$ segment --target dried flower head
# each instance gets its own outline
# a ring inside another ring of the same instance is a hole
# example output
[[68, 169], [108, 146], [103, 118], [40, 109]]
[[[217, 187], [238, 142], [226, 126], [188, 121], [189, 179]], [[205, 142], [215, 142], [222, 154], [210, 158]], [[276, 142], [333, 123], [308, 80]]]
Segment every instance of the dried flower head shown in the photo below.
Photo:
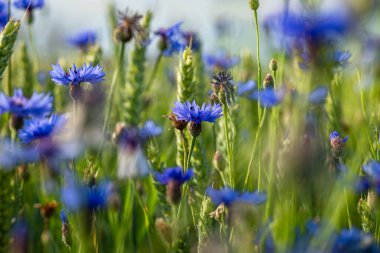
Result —
[[120, 21], [114, 32], [114, 38], [118, 41], [124, 43], [126, 43], [130, 41], [134, 38], [135, 39], [137, 43], [141, 43], [147, 40], [148, 38], [148, 34], [147, 32], [141, 24], [140, 21], [142, 18], [144, 16], [136, 12], [131, 11], [127, 8], [124, 12], [120, 11], [119, 13], [119, 17]]
[[209, 95], [213, 95], [212, 94], [216, 95], [221, 103], [227, 103], [227, 105], [230, 105], [233, 101], [234, 103], [234, 86], [232, 82], [233, 78], [230, 72], [226, 71], [222, 71], [217, 74], [213, 76], [213, 78], [211, 82], [213, 88], [209, 93]]

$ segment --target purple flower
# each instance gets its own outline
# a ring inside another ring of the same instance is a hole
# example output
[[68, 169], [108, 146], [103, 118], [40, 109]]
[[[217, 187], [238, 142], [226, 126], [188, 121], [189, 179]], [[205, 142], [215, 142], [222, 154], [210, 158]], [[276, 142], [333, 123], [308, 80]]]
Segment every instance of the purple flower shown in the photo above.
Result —
[[53, 97], [49, 93], [47, 94], [34, 92], [29, 99], [23, 96], [22, 89], [15, 89], [13, 97], [7, 97], [4, 93], [0, 93], [0, 114], [8, 112], [15, 116], [20, 117], [42, 117], [52, 112], [53, 108]]
[[8, 2], [4, 0], [0, 0], [0, 30], [5, 26], [8, 21]]
[[77, 68], [75, 64], [70, 68], [68, 72], [65, 72], [62, 68], [58, 62], [57, 65], [52, 65], [53, 70], [50, 73], [51, 79], [57, 84], [66, 86], [69, 85], [77, 86], [85, 82], [95, 84], [93, 83], [98, 83], [104, 80], [105, 73], [100, 65], [92, 66], [91, 62], [88, 66], [86, 63], [82, 66], [84, 67]]
[[223, 203], [224, 205], [229, 206], [236, 202], [240, 202], [242, 203], [255, 205], [259, 205], [265, 202], [266, 200], [266, 194], [264, 193], [256, 192], [246, 192], [242, 193], [242, 194], [228, 187], [225, 187], [219, 190], [216, 190], [210, 187], [206, 189], [206, 193], [211, 199], [216, 206], [218, 206]]
[[177, 120], [183, 120], [193, 122], [199, 125], [203, 121], [214, 123], [216, 119], [222, 116], [222, 108], [219, 103], [212, 106], [210, 104], [206, 105], [204, 102], [201, 108], [196, 104], [195, 100], [191, 103], [187, 101], [183, 104], [178, 101], [174, 102], [175, 106], [176, 107], [172, 108], [173, 112], [177, 118]]
[[152, 120], [147, 120], [149, 121], [146, 121], [142, 128], [140, 130], [140, 136], [142, 140], [146, 140], [152, 137], [154, 137], [160, 135], [162, 132], [162, 127], [156, 125]]
[[207, 55], [203, 57], [203, 59], [208, 68], [214, 70], [214, 69], [225, 70], [229, 69], [233, 67], [239, 63], [240, 59], [236, 56], [232, 56], [228, 55], [225, 51], [221, 50], [214, 55]]
[[178, 53], [180, 52], [187, 46], [186, 41], [180, 28], [183, 22], [179, 22], [168, 28], [162, 28], [156, 31], [154, 34], [160, 37], [161, 41], [160, 42], [160, 49], [163, 55], [169, 57], [173, 55], [174, 53]]
[[180, 184], [182, 184], [187, 181], [188, 181], [192, 178], [194, 174], [193, 170], [190, 169], [185, 172], [183, 172], [181, 167], [173, 167], [171, 168], [166, 168], [164, 172], [162, 174], [158, 173], [155, 174], [155, 177], [158, 182], [164, 185], [168, 185], [169, 181], [174, 181]]
[[319, 87], [318, 87], [312, 91], [310, 93], [308, 97], [308, 101], [313, 104], [323, 104], [325, 101], [328, 94], [328, 90], [327, 87], [321, 86]]
[[349, 59], [351, 58], [351, 53], [348, 51], [337, 50], [333, 53], [332, 57], [333, 65], [337, 67], [342, 67], [342, 68], [346, 67], [349, 63]]
[[239, 82], [237, 86], [237, 90], [236, 92], [238, 96], [243, 96], [251, 93], [256, 91], [257, 89], [257, 85], [255, 81], [251, 80], [250, 80], [246, 82]]
[[329, 138], [331, 142], [336, 141], [338, 139], [339, 139], [344, 143], [346, 143], [348, 139], [348, 136], [346, 136], [346, 137], [342, 139], [337, 131], [332, 131], [330, 134]]
[[258, 92], [257, 91], [247, 96], [249, 98], [253, 100], [259, 100], [260, 103], [262, 107], [269, 107], [267, 108], [273, 107], [281, 103], [283, 100], [285, 96], [286, 90], [284, 86], [283, 88], [276, 90], [270, 88], [264, 89]]
[[45, 0], [15, 0], [14, 2], [14, 6], [19, 9], [30, 10], [36, 9], [38, 8], [42, 8], [44, 5]]
[[376, 242], [370, 234], [355, 228], [348, 230], [342, 230], [337, 236], [333, 245], [331, 253], [338, 253], [342, 252], [349, 253], [360, 253], [375, 252], [379, 252], [379, 248], [376, 246]]
[[38, 155], [36, 151], [34, 149], [26, 147], [21, 146], [17, 143], [11, 142], [8, 140], [0, 139], [0, 168], [2, 168], [8, 170], [12, 169], [21, 164], [37, 161], [38, 159]]
[[18, 136], [22, 142], [27, 143], [45, 138], [52, 137], [53, 134], [62, 129], [66, 121], [65, 115], [52, 114], [49, 118], [27, 120], [24, 125], [23, 128], [19, 130]]
[[68, 43], [73, 46], [77, 47], [83, 50], [87, 50], [88, 47], [95, 44], [97, 39], [97, 36], [95, 31], [89, 30], [85, 30], [87, 31], [83, 31], [68, 39]]
[[182, 35], [186, 42], [186, 45], [190, 45], [191, 42], [191, 49], [193, 52], [197, 52], [200, 51], [201, 47], [201, 42], [198, 35], [194, 32], [188, 31], [184, 32], [182, 32]]

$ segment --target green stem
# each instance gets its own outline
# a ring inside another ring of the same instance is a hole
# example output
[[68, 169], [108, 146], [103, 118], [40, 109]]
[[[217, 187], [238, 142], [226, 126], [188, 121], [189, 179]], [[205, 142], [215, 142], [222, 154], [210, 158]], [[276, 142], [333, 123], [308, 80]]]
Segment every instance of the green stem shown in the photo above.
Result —
[[[248, 167], [247, 172], [245, 179], [244, 187], [243, 189], [245, 190], [248, 184], [249, 176], [250, 176], [250, 172], [254, 156], [256, 148], [263, 124], [265, 119], [266, 113], [266, 108], [264, 108], [263, 117], [259, 116], [260, 120], [259, 126], [257, 130], [253, 147], [251, 153], [251, 155]], [[258, 189], [260, 185], [261, 169], [259, 166], [258, 184]], [[260, 113], [259, 114], [260, 116]], [[260, 160], [260, 157], [259, 158]]]
[[186, 167], [184, 169], [185, 173], [188, 169], [190, 164], [190, 162], [192, 155], [194, 147], [195, 147], [196, 137], [192, 137], [192, 140], [190, 148], [188, 157], [187, 158]]
[[187, 161], [187, 157], [188, 153], [187, 149], [188, 145], [187, 140], [185, 135], [182, 130], [181, 133], [180, 131], [183, 144], [183, 162], [182, 160], [183, 169], [184, 171], [187, 165], [186, 163]]
[[258, 19], [257, 10], [254, 10], [254, 17], [256, 30], [257, 40], [257, 56], [258, 74], [258, 88], [260, 89], [262, 84], [261, 81], [261, 70], [260, 53], [260, 35], [259, 30]]
[[[105, 119], [102, 131], [102, 136], [104, 137], [107, 130], [107, 128], [110, 116], [113, 103], [113, 99], [117, 83], [121, 69], [123, 65], [125, 50], [125, 43], [122, 43], [120, 50], [119, 60], [118, 65], [117, 65], [112, 79], [110, 91], [108, 95], [107, 103]], [[99, 151], [100, 152], [103, 145], [103, 141]]]
[[157, 58], [154, 65], [152, 72], [149, 78], [149, 80], [146, 87], [145, 88], [144, 92], [150, 91], [149, 90], [154, 81], [158, 71], [161, 60], [163, 56], [163, 54], [161, 51]]
[[224, 128], [225, 136], [227, 143], [228, 162], [229, 170], [230, 184], [233, 188], [234, 185], [233, 176], [233, 166], [232, 155], [231, 144], [229, 136], [228, 127], [228, 108], [227, 104], [223, 104]]

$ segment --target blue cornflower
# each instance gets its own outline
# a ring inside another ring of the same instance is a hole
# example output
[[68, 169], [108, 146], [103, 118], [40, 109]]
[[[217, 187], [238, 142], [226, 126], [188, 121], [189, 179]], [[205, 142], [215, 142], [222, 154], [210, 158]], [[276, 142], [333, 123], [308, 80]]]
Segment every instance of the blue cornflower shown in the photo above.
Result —
[[19, 9], [30, 10], [30, 11], [34, 9], [42, 8], [44, 5], [45, 0], [15, 0], [14, 2], [14, 6]]
[[164, 56], [170, 57], [171, 56], [175, 53], [179, 53], [180, 52], [187, 46], [186, 41], [186, 40], [183, 35], [181, 29], [182, 22], [179, 22], [167, 28], [162, 28], [156, 31], [155, 32], [154, 34], [160, 37], [160, 41], [159, 48]]
[[266, 194], [264, 193], [256, 192], [248, 192], [240, 193], [228, 187], [225, 187], [219, 190], [216, 190], [210, 187], [206, 189], [206, 193], [211, 199], [216, 206], [218, 206], [223, 203], [224, 205], [229, 206], [236, 202], [240, 202], [242, 203], [255, 205], [259, 205], [265, 202], [266, 200]]
[[68, 39], [68, 43], [73, 46], [77, 47], [85, 51], [87, 50], [89, 46], [93, 45], [96, 43], [97, 37], [96, 32], [91, 30], [85, 30], [87, 31], [83, 31]]
[[162, 174], [158, 173], [155, 174], [155, 177], [158, 182], [164, 185], [167, 185], [170, 181], [174, 181], [179, 184], [182, 184], [188, 181], [192, 178], [194, 174], [193, 170], [190, 169], [185, 172], [184, 173], [181, 167], [173, 167], [171, 168], [166, 168], [164, 172]]
[[216, 119], [222, 116], [222, 108], [220, 104], [214, 104], [213, 106], [210, 104], [206, 105], [204, 102], [201, 108], [196, 104], [195, 100], [191, 103], [187, 101], [183, 104], [178, 101], [175, 102], [175, 107], [172, 108], [173, 113], [174, 113], [178, 120], [184, 120], [189, 122], [193, 122], [196, 124], [201, 124], [201, 122], [205, 121], [213, 123], [217, 120]]
[[171, 168], [167, 168], [162, 174], [160, 173], [156, 173], [155, 176], [156, 180], [161, 184], [166, 185], [166, 194], [167, 200], [171, 202], [172, 203], [178, 203], [181, 199], [182, 195], [181, 186], [184, 183], [188, 181], [192, 178], [194, 174], [193, 170], [190, 169], [185, 172], [184, 173], [181, 167], [173, 167]]
[[140, 136], [142, 140], [146, 140], [152, 137], [154, 137], [160, 135], [162, 132], [162, 128], [161, 126], [157, 126], [152, 120], [149, 120], [145, 122], [143, 126], [140, 130]]
[[5, 26], [8, 21], [8, 2], [4, 0], [0, 0], [0, 30]]
[[349, 230], [342, 230], [337, 236], [333, 245], [331, 253], [338, 253], [342, 252], [349, 253], [356, 253], [379, 252], [379, 248], [377, 247], [374, 238], [370, 234], [358, 229], [354, 228]]
[[75, 212], [83, 210], [94, 211], [106, 207], [110, 189], [109, 184], [111, 183], [103, 182], [95, 185], [89, 186], [80, 183], [76, 181], [73, 175], [69, 174], [66, 177], [66, 185], [62, 188], [61, 193], [61, 198], [63, 203], [67, 209], [71, 212]]
[[379, 162], [374, 160], [370, 160], [368, 163], [362, 166], [362, 169], [365, 175], [358, 180], [356, 187], [358, 191], [362, 192], [366, 190], [368, 190], [372, 188], [379, 194], [380, 194], [380, 164]]
[[311, 91], [308, 97], [308, 101], [312, 104], [323, 104], [326, 100], [327, 94], [328, 96], [328, 91], [327, 87], [323, 86], [321, 86], [316, 88], [312, 91]]
[[332, 57], [333, 65], [337, 67], [342, 67], [342, 68], [346, 67], [349, 63], [349, 59], [351, 58], [351, 53], [348, 51], [337, 50], [333, 53]]
[[85, 63], [83, 67], [77, 68], [75, 64], [70, 68], [68, 72], [64, 71], [59, 63], [56, 65], [52, 65], [53, 70], [50, 73], [51, 79], [57, 84], [66, 86], [69, 85], [77, 86], [85, 82], [95, 84], [93, 83], [98, 83], [104, 80], [105, 73], [100, 65], [92, 66], [92, 62], [88, 65]]
[[285, 96], [286, 90], [283, 86], [283, 88], [276, 90], [271, 88], [263, 89], [264, 90], [254, 92], [247, 96], [250, 99], [255, 100], [259, 100], [260, 103], [262, 107], [267, 107], [269, 108], [277, 105], [281, 103]]
[[238, 96], [243, 96], [256, 91], [257, 89], [256, 85], [257, 86], [255, 81], [251, 80], [250, 80], [246, 82], [239, 82], [237, 85], [237, 90], [236, 92]]
[[214, 55], [207, 55], [203, 57], [203, 59], [207, 67], [212, 70], [218, 69], [221, 70], [226, 70], [231, 68], [238, 64], [240, 60], [238, 56], [231, 56], [225, 52], [227, 51], [221, 50]]
[[45, 138], [52, 137], [53, 134], [62, 129], [66, 120], [65, 116], [61, 115], [53, 114], [49, 118], [37, 119], [33, 119], [25, 121], [24, 127], [19, 130], [18, 136], [22, 142], [27, 143], [37, 140], [43, 139]]
[[34, 92], [29, 99], [23, 96], [23, 92], [22, 89], [15, 89], [13, 97], [7, 97], [4, 93], [0, 93], [0, 114], [8, 112], [17, 117], [42, 117], [52, 112], [53, 108], [53, 97], [48, 92], [47, 94]]
[[26, 147], [23, 147], [16, 143], [12, 142], [8, 140], [0, 139], [0, 168], [8, 170], [12, 169], [21, 164], [37, 161], [38, 159], [38, 155], [36, 151], [34, 149]]

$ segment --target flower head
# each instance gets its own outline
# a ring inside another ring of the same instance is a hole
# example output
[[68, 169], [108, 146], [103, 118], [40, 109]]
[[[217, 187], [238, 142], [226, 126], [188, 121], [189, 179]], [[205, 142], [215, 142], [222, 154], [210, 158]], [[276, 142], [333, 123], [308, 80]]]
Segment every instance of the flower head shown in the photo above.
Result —
[[136, 12], [132, 12], [128, 9], [127, 9], [123, 12], [119, 12], [119, 24], [116, 28], [114, 32], [114, 36], [116, 40], [121, 42], [124, 43], [128, 42], [133, 38], [140, 44], [148, 39], [148, 34], [146, 30], [141, 24], [140, 21], [143, 16], [140, 14]]
[[47, 94], [34, 92], [29, 99], [23, 96], [23, 92], [22, 89], [15, 89], [13, 97], [7, 97], [4, 93], [0, 93], [0, 114], [7, 112], [18, 117], [42, 117], [52, 112], [53, 108], [53, 97], [49, 93]]
[[160, 50], [164, 56], [170, 57], [171, 56], [175, 53], [179, 53], [180, 52], [187, 46], [186, 41], [180, 28], [181, 28], [182, 22], [179, 22], [167, 28], [162, 28], [157, 30], [154, 34], [160, 37], [160, 42], [159, 46]]
[[237, 85], [237, 90], [236, 92], [238, 96], [242, 96], [250, 94], [253, 92], [255, 92], [257, 89], [257, 85], [255, 81], [251, 80], [250, 80], [246, 82], [239, 82]]
[[65, 115], [61, 115], [53, 114], [49, 118], [35, 119], [27, 120], [24, 125], [22, 129], [20, 129], [18, 135], [22, 142], [27, 143], [37, 140], [40, 140], [44, 138], [48, 138], [54, 136], [52, 135], [61, 129], [66, 121]]
[[234, 102], [234, 92], [233, 78], [230, 72], [224, 71], [222, 71], [217, 74], [213, 76], [213, 78], [211, 82], [212, 86], [213, 87], [211, 91], [209, 91], [209, 95], [213, 95], [213, 96], [218, 98], [218, 99], [221, 103], [229, 105], [233, 102]]
[[219, 190], [216, 190], [210, 187], [206, 189], [206, 193], [211, 199], [216, 206], [218, 206], [223, 203], [223, 204], [227, 206], [231, 206], [233, 203], [238, 202], [254, 205], [259, 205], [265, 202], [266, 200], [266, 194], [264, 193], [256, 192], [248, 192], [240, 193], [230, 188], [226, 187], [223, 188]]
[[45, 1], [43, 0], [15, 0], [14, 2], [14, 6], [19, 9], [29, 10], [31, 11], [34, 9], [43, 8]]
[[157, 181], [161, 184], [166, 185], [166, 196], [168, 200], [172, 203], [177, 203], [180, 201], [182, 194], [181, 189], [181, 185], [186, 182], [190, 180], [193, 176], [194, 174], [193, 170], [190, 169], [185, 172], [182, 171], [182, 168], [178, 167], [174, 167], [172, 168], [167, 168], [162, 174], [158, 173], [156, 173], [155, 177]]
[[206, 55], [203, 59], [207, 67], [212, 70], [226, 70], [231, 68], [237, 65], [240, 61], [240, 60], [238, 56], [231, 56], [224, 51], [220, 50], [214, 55]]
[[333, 52], [332, 57], [333, 64], [335, 67], [339, 67], [343, 68], [347, 66], [349, 64], [349, 60], [351, 57], [351, 53], [348, 51], [337, 50]]
[[87, 31], [83, 31], [68, 39], [68, 43], [71, 45], [81, 49], [85, 51], [87, 51], [88, 47], [95, 44], [97, 39], [97, 36], [95, 31], [89, 30], [85, 30]]
[[277, 105], [281, 103], [285, 97], [286, 91], [285, 87], [278, 89], [277, 90], [269, 88], [261, 90], [262, 91], [256, 91], [247, 96], [250, 99], [255, 100], [259, 100], [260, 103], [262, 107], [267, 107], [269, 108]]
[[312, 104], [323, 104], [325, 101], [328, 94], [328, 90], [327, 87], [323, 86], [321, 86], [316, 88], [312, 91], [311, 91], [308, 97], [308, 101]]
[[55, 64], [57, 65], [52, 65], [53, 70], [49, 72], [52, 80], [57, 84], [66, 86], [69, 85], [77, 86], [85, 82], [94, 84], [103, 81], [105, 74], [101, 66], [99, 65], [94, 66], [90, 63], [88, 66], [86, 63], [81, 67], [77, 68], [75, 64], [66, 72], [64, 71], [59, 63]]
[[347, 135], [345, 138], [341, 138], [338, 132], [336, 131], [334, 131], [330, 133], [330, 142], [332, 149], [333, 154], [335, 157], [339, 157], [343, 154], [345, 146], [346, 141], [347, 143], [348, 137]]
[[361, 230], [354, 228], [348, 230], [343, 230], [338, 234], [336, 238], [331, 252], [334, 253], [345, 252], [350, 253], [378, 252], [379, 250], [374, 239], [370, 234], [366, 233]]
[[369, 189], [374, 189], [379, 195], [380, 193], [380, 164], [379, 162], [374, 160], [370, 160], [369, 162], [362, 166], [362, 169], [364, 173], [364, 176], [359, 179], [356, 186], [358, 191], [362, 192]]
[[195, 100], [191, 103], [187, 101], [183, 104], [178, 101], [174, 102], [175, 106], [176, 107], [172, 108], [173, 112], [177, 118], [177, 120], [184, 120], [189, 122], [193, 122], [200, 125], [202, 121], [205, 121], [213, 123], [217, 120], [216, 119], [222, 116], [222, 107], [218, 104], [211, 105], [211, 104], [206, 105], [204, 102], [201, 108], [196, 104]]
[[167, 168], [161, 175], [160, 173], [156, 173], [155, 177], [158, 182], [164, 185], [166, 185], [171, 181], [175, 181], [179, 183], [179, 184], [183, 184], [184, 182], [188, 181], [192, 178], [194, 174], [193, 170], [190, 169], [185, 172], [183, 172], [182, 168], [178, 167], [174, 167], [170, 168]]
[[11, 142], [8, 140], [0, 139], [0, 168], [2, 168], [8, 170], [12, 169], [19, 165], [26, 163], [33, 162], [38, 160], [38, 155], [36, 151], [34, 149], [26, 147], [21, 146], [17, 143]]

